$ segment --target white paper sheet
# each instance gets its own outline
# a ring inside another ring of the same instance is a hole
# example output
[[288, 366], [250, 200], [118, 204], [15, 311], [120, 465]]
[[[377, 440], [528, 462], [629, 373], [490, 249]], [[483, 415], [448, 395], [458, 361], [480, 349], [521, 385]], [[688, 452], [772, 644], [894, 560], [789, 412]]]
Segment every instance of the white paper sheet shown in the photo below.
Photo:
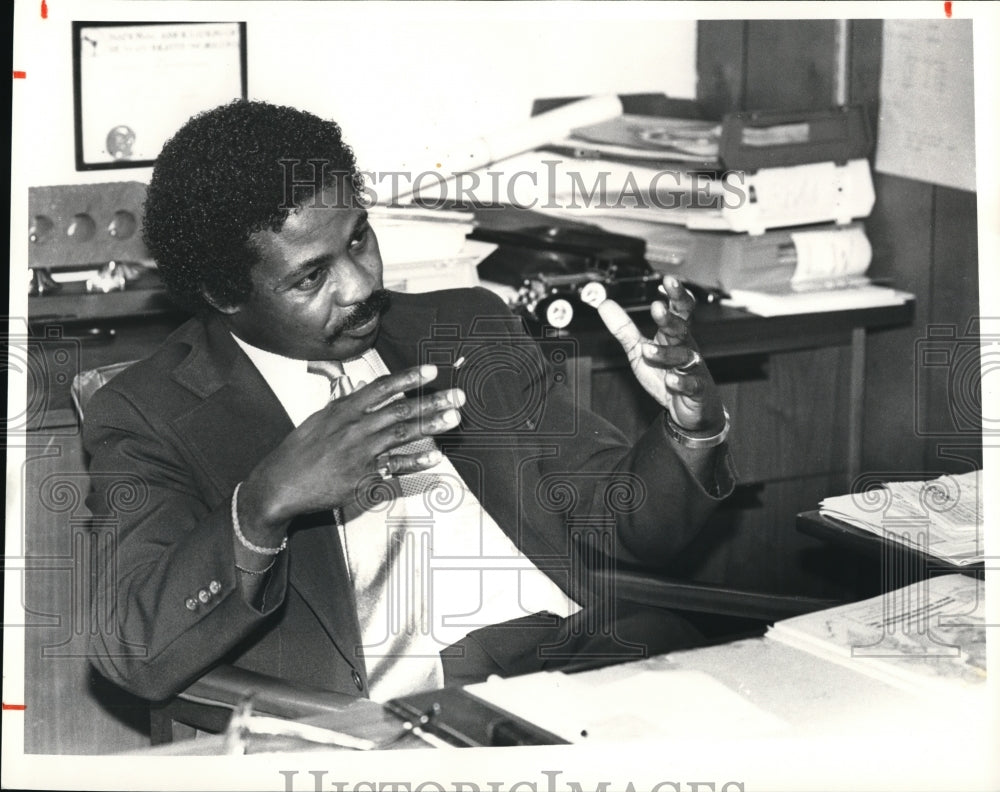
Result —
[[976, 190], [972, 20], [897, 20], [884, 21], [881, 96], [876, 167], [881, 172], [966, 190]]

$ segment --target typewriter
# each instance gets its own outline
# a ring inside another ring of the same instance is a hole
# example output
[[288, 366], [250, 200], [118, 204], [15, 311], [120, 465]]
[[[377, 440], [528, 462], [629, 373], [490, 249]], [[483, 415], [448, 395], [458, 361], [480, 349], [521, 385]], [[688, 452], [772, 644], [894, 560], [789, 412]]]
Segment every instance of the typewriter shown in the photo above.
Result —
[[477, 266], [480, 279], [513, 287], [517, 293], [510, 301], [511, 309], [532, 321], [559, 329], [575, 326], [584, 326], [599, 321], [596, 311], [581, 300], [580, 293], [591, 283], [601, 283], [609, 297], [623, 306], [647, 306], [655, 299], [662, 274], [654, 270], [645, 259], [646, 242], [639, 238], [606, 232], [597, 228], [540, 224], [514, 230], [505, 230], [477, 227], [468, 237], [497, 244], [498, 248]]

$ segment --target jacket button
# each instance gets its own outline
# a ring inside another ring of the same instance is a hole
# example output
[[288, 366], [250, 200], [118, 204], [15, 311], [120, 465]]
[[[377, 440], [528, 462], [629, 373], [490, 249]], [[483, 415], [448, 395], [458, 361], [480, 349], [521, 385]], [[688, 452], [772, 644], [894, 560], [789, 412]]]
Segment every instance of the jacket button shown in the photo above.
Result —
[[351, 674], [353, 682], [359, 691], [363, 691], [363, 682], [360, 674], [355, 668]]
[[188, 597], [185, 601], [185, 606], [188, 610], [195, 611], [198, 605], [197, 601], [193, 598]]
[[211, 598], [211, 596], [207, 590], [203, 589], [199, 591], [197, 596], [201, 603], [208, 603]]
[[210, 593], [214, 595], [219, 593], [221, 590], [221, 584], [216, 580], [212, 580], [209, 585], [209, 589]]

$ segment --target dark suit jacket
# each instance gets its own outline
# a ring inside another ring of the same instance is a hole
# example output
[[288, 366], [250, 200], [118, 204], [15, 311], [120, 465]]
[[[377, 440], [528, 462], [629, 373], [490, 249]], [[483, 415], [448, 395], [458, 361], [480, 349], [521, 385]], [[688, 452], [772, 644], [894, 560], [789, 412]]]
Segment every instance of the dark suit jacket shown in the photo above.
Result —
[[[153, 356], [120, 374], [94, 396], [87, 408], [84, 436], [93, 472], [137, 474], [144, 485], [130, 499], [104, 474], [87, 500], [94, 513], [117, 519], [116, 564], [101, 578], [105, 597], [113, 609], [114, 630], [100, 631], [94, 641], [94, 661], [106, 676], [141, 696], [159, 700], [180, 690], [219, 661], [355, 695], [368, 693], [355, 604], [338, 537], [328, 514], [304, 515], [292, 522], [288, 550], [277, 557], [259, 610], [242, 597], [235, 569], [230, 503], [233, 488], [294, 428], [276, 397], [219, 320], [192, 320], [177, 330]], [[632, 563], [665, 564], [691, 537], [718, 500], [704, 491], [673, 452], [660, 419], [632, 447], [610, 423], [575, 405], [571, 394], [500, 300], [483, 289], [394, 296], [376, 347], [391, 370], [464, 356], [463, 381], [470, 400], [463, 410], [463, 426], [439, 438], [439, 444], [489, 513], [531, 559], [568, 591], [579, 568], [569, 562], [577, 545], [597, 546]], [[729, 478], [727, 460], [719, 478]]]

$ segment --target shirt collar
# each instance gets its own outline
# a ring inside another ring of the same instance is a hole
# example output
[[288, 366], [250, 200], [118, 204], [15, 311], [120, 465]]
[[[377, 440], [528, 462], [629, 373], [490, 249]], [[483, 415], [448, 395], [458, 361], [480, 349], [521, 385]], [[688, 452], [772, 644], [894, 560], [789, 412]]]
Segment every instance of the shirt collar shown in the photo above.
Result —
[[[313, 377], [307, 372], [308, 361], [286, 357], [257, 347], [231, 333], [234, 340], [244, 351], [272, 389], [281, 398], [287, 389], [295, 387], [294, 383]], [[389, 373], [378, 352], [373, 346], [359, 357], [342, 362], [345, 372], [357, 382], [362, 379], [368, 381], [377, 376]]]
[[248, 343], [234, 334], [231, 334], [236, 343], [240, 346], [269, 383], [284, 376], [296, 376], [307, 372], [307, 361], [290, 358], [262, 349]]
[[[260, 367], [272, 368], [277, 371], [288, 372], [307, 370], [308, 361], [283, 356], [257, 347], [245, 341], [234, 334], [230, 333], [239, 346], [243, 349], [253, 362]], [[381, 358], [376, 349], [373, 347], [357, 357], [349, 360], [339, 361], [346, 367], [357, 361], [364, 360], [370, 364]]]

